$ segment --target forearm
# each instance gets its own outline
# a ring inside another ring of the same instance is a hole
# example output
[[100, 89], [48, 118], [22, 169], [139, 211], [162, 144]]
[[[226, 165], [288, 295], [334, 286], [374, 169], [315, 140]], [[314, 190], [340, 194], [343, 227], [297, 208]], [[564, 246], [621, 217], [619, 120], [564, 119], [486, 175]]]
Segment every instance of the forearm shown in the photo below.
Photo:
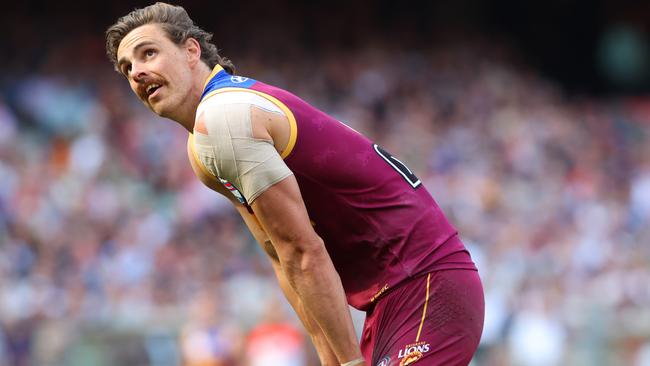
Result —
[[306, 312], [304, 305], [287, 280], [278, 261], [272, 259], [272, 263], [276, 276], [284, 294], [296, 313], [307, 331], [318, 354], [322, 366], [338, 365], [339, 363], [328, 342], [322, 330], [318, 324], [309, 313]]
[[280, 257], [282, 265], [282, 270], [291, 286], [295, 291], [304, 307], [306, 314], [315, 320], [339, 362], [344, 363], [362, 357], [340, 279], [326, 251], [321, 246], [322, 250], [295, 253], [286, 257]]
[[276, 252], [266, 233], [261, 228], [257, 219], [242, 208], [239, 211], [254, 237], [260, 246], [267, 254], [271, 262], [275, 274], [279, 284], [286, 298], [296, 313], [311, 339], [320, 359], [321, 365], [326, 366], [334, 365], [338, 366], [338, 361], [320, 327], [316, 322], [306, 311], [300, 299], [289, 283], [282, 269]]
[[[310, 333], [310, 337], [315, 348], [322, 366], [338, 366], [339, 364], [338, 360], [325, 336], [319, 326], [315, 333]], [[306, 316], [317, 326], [315, 322], [310, 316], [305, 313]]]
[[[304, 307], [306, 313], [318, 324], [338, 361], [343, 364], [361, 357], [361, 353], [340, 278], [333, 265], [322, 240], [314, 231], [302, 199], [295, 176], [290, 176], [274, 185], [262, 194], [251, 204], [262, 227], [272, 242], [281, 266], [282, 271], [291, 287], [296, 293]], [[359, 365], [366, 365], [362, 361]]]

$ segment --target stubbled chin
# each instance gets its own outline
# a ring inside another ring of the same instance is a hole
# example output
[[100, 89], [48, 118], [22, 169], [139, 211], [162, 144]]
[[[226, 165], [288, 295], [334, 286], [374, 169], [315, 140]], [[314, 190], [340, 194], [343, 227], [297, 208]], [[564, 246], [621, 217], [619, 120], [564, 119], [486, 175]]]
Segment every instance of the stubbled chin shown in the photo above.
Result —
[[161, 117], [166, 118], [172, 118], [172, 113], [174, 108], [171, 108], [161, 101], [157, 101], [159, 102], [152, 104], [154, 105], [150, 105], [150, 109], [156, 114]]
[[161, 101], [155, 102], [150, 102], [147, 100], [145, 100], [144, 103], [146, 107], [154, 113], [158, 115], [161, 115], [163, 109], [161, 103], [162, 105]]
[[156, 114], [162, 117], [165, 117], [165, 109], [163, 109], [159, 102], [158, 104], [152, 105], [150, 105], [150, 109]]

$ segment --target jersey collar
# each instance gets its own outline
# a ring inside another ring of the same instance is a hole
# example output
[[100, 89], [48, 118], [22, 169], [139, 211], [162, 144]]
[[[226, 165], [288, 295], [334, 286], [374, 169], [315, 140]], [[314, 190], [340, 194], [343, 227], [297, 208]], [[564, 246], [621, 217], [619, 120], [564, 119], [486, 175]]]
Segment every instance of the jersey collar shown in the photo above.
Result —
[[211, 79], [219, 73], [219, 72], [224, 71], [223, 67], [218, 64], [217, 64], [209, 75], [204, 82], [203, 89], [205, 90], [206, 87]]

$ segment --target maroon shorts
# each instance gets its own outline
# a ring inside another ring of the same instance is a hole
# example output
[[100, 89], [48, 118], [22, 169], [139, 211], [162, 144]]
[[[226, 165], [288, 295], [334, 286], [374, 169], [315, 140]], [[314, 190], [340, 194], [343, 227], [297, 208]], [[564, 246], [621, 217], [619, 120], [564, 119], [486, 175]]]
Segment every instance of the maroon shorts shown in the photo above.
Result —
[[442, 365], [468, 365], [478, 346], [483, 327], [484, 313], [484, 297], [482, 285], [477, 271], [457, 269], [435, 271], [427, 275], [417, 277], [396, 287], [379, 300], [373, 309], [368, 312], [361, 339], [361, 350], [369, 366]]

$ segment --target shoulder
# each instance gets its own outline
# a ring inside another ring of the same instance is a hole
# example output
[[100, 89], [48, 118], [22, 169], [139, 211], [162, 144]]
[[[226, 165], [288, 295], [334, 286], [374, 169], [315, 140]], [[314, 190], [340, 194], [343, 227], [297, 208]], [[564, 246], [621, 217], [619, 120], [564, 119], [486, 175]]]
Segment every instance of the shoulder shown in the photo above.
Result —
[[246, 90], [234, 90], [216, 94], [204, 100], [197, 110], [197, 115], [194, 132], [210, 136], [228, 136], [232, 138], [252, 138], [272, 141], [278, 152], [284, 153], [295, 131], [291, 126], [289, 119], [283, 111], [271, 101], [263, 96]]
[[234, 105], [244, 104], [271, 112], [283, 114], [285, 113], [271, 100], [263, 93], [257, 92], [253, 90], [241, 88], [225, 88], [227, 89], [222, 89], [208, 96], [202, 100], [197, 109], [197, 117], [207, 110], [222, 109], [227, 106]]

